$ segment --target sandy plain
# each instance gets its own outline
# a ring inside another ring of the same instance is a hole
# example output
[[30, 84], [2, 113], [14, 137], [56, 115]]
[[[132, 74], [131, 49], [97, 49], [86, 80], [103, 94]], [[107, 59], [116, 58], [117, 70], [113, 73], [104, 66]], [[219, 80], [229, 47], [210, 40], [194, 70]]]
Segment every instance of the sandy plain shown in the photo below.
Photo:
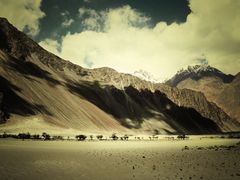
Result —
[[86, 141], [82, 142], [74, 141], [43, 141], [4, 139], [0, 140], [0, 180], [11, 179], [57, 179], [61, 180], [65, 179], [90, 180], [122, 180], [127, 179], [145, 180], [158, 179], [162, 180], [167, 179], [207, 179], [211, 180], [240, 179], [240, 150], [239, 139], [201, 138], [191, 138], [188, 140], [180, 140], [134, 141]]

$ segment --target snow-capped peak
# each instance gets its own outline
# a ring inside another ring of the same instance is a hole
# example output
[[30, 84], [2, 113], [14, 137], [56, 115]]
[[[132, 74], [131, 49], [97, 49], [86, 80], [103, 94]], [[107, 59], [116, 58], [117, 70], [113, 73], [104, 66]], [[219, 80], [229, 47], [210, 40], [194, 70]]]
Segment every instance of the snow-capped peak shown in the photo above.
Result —
[[185, 73], [183, 74], [188, 74], [192, 73], [197, 74], [204, 72], [214, 72], [223, 74], [222, 73], [222, 72], [215, 68], [214, 68], [207, 64], [202, 64], [200, 65], [189, 66], [185, 69], [183, 69], [183, 68], [177, 72], [177, 75], [181, 74]]
[[159, 82], [155, 77], [154, 79], [154, 76], [148, 72], [144, 70], [141, 69], [136, 71], [131, 75], [133, 75], [143, 80], [144, 80], [156, 83]]
[[183, 68], [176, 73], [173, 77], [165, 82], [167, 84], [171, 86], [177, 86], [178, 83], [188, 78], [190, 78], [196, 80], [200, 79], [203, 77], [209, 76], [213, 76], [221, 78], [224, 82], [228, 82], [232, 80], [233, 76], [231, 75], [227, 75], [222, 72], [219, 70], [207, 64], [197, 64], [199, 65], [189, 66], [183, 70]]

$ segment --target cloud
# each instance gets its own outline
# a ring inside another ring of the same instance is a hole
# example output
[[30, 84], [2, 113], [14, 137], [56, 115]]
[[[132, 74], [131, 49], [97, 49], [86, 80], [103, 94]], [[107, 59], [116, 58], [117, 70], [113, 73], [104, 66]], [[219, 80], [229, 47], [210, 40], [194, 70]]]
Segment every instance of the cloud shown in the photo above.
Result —
[[142, 27], [148, 26], [148, 23], [150, 20], [151, 19], [140, 12], [131, 8], [131, 7], [127, 5], [120, 8], [107, 10], [104, 18], [105, 31], [109, 31], [107, 32], [114, 31], [118, 31], [127, 30], [135, 27], [140, 29]]
[[51, 52], [56, 55], [60, 55], [59, 52], [61, 48], [59, 43], [57, 41], [50, 39], [46, 39], [43, 41], [39, 42], [39, 45], [43, 47], [50, 52]]
[[90, 0], [82, 0], [86, 3], [90, 3], [92, 1]]
[[84, 30], [89, 30], [98, 31], [102, 30], [102, 25], [104, 20], [105, 12], [103, 11], [97, 12], [96, 10], [83, 7], [79, 9], [79, 18], [82, 19], [82, 23], [81, 24]]
[[[159, 79], [163, 80], [170, 77], [174, 74], [181, 68], [191, 64], [202, 63], [201, 59], [205, 58], [210, 65], [214, 66], [227, 73], [237, 73], [240, 68], [240, 1], [230, 0], [219, 0], [217, 4], [210, 0], [191, 0], [189, 5], [192, 11], [188, 16], [186, 22], [181, 24], [173, 23], [167, 26], [166, 22], [158, 22], [155, 27], [149, 27], [150, 18], [144, 14], [128, 6], [124, 6], [120, 8], [110, 9], [105, 11], [99, 12], [92, 9], [80, 8], [79, 13], [83, 18], [82, 25], [90, 28], [85, 28], [83, 32], [72, 34], [68, 33], [66, 36], [62, 37], [61, 52], [58, 53], [62, 58], [68, 59], [77, 64], [87, 67], [86, 59], [92, 63], [91, 67], [97, 67], [108, 66], [122, 72], [132, 73], [138, 69], [142, 69], [149, 72]], [[96, 17], [98, 19], [92, 23], [83, 20]]]
[[39, 19], [45, 16], [44, 12], [42, 12], [40, 8], [41, 2], [41, 0], [34, 0], [36, 1], [28, 0], [1, 0], [0, 3], [1, 10], [0, 12], [0, 16], [4, 17], [6, 18], [20, 30], [24, 30], [28, 35], [34, 36], [38, 34], [39, 30]]
[[62, 22], [62, 26], [64, 27], [68, 27], [75, 21], [73, 19], [66, 19]]
[[74, 19], [70, 18], [70, 14], [69, 11], [65, 11], [61, 13], [60, 13], [63, 18], [63, 22], [62, 22], [61, 26], [67, 28], [65, 27], [69, 27], [74, 21]]
[[84, 63], [88, 68], [92, 68], [94, 64], [92, 60], [87, 57], [85, 57], [84, 62]]

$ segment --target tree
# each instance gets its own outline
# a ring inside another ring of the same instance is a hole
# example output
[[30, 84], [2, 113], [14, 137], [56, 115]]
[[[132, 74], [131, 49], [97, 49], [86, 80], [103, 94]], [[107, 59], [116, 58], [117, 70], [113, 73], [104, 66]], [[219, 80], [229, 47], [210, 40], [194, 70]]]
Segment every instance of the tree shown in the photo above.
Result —
[[124, 135], [124, 140], [128, 140], [129, 136], [128, 135]]
[[23, 140], [26, 139], [30, 139], [31, 137], [30, 133], [19, 133], [18, 136], [18, 138]]
[[45, 132], [44, 133], [43, 131], [42, 136], [44, 139], [45, 140], [50, 140], [51, 139], [50, 135]]
[[103, 136], [104, 135], [98, 135], [96, 136], [98, 140], [102, 140]]
[[76, 136], [75, 136], [78, 141], [84, 141], [87, 137], [88, 136], [82, 135], [78, 135]]
[[36, 134], [32, 136], [33, 139], [38, 140], [40, 139], [40, 135], [38, 134]]
[[116, 132], [115, 134], [114, 132], [110, 138], [112, 138], [114, 140], [118, 140], [118, 135], [117, 137]]
[[90, 139], [93, 140], [93, 135], [90, 135]]
[[181, 134], [183, 135], [178, 135], [177, 138], [180, 139], [185, 140], [183, 139], [187, 138], [185, 134]]
[[2, 136], [3, 138], [7, 138], [8, 136], [8, 135], [5, 131]]

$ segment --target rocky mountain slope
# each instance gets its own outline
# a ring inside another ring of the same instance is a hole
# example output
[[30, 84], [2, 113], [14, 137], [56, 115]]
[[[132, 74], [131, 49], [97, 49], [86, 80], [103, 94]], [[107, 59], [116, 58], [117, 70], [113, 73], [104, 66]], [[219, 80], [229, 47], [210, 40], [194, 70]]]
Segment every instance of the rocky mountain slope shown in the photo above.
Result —
[[[240, 90], [239, 92], [240, 84], [240, 73], [235, 76], [231, 75], [227, 75], [220, 71], [207, 65], [202, 66], [198, 65], [197, 66], [191, 67], [187, 69], [177, 73], [173, 78], [166, 82], [166, 84], [176, 87], [180, 89], [190, 89], [196, 91], [202, 92], [206, 96], [208, 100], [215, 103], [229, 115], [234, 119], [240, 122]], [[195, 69], [195, 71], [189, 71], [189, 69]]]
[[170, 134], [185, 133], [197, 134], [206, 133], [217, 133], [223, 131], [232, 131], [239, 130], [239, 125], [214, 104], [207, 101], [205, 97], [200, 93], [172, 88], [163, 84], [157, 84], [142, 80], [140, 78], [127, 74], [120, 73], [110, 68], [86, 69], [58, 57], [46, 51], [24, 34], [11, 25], [6, 19], [0, 17], [0, 91], [3, 98], [1, 109], [8, 121], [0, 126], [0, 131], [18, 131], [23, 130], [22, 124], [24, 123], [24, 130], [33, 131], [45, 131], [57, 127], [59, 131], [70, 129], [87, 132], [152, 133]]
[[225, 83], [231, 82], [234, 78], [234, 76], [229, 74], [230, 75], [227, 75], [215, 68], [210, 66], [207, 64], [201, 64], [203, 65], [188, 66], [188, 68], [179, 70], [172, 78], [165, 82], [165, 84], [175, 87], [182, 81], [186, 79], [190, 78], [196, 81], [197, 81], [205, 77], [217, 77], [223, 81]]

